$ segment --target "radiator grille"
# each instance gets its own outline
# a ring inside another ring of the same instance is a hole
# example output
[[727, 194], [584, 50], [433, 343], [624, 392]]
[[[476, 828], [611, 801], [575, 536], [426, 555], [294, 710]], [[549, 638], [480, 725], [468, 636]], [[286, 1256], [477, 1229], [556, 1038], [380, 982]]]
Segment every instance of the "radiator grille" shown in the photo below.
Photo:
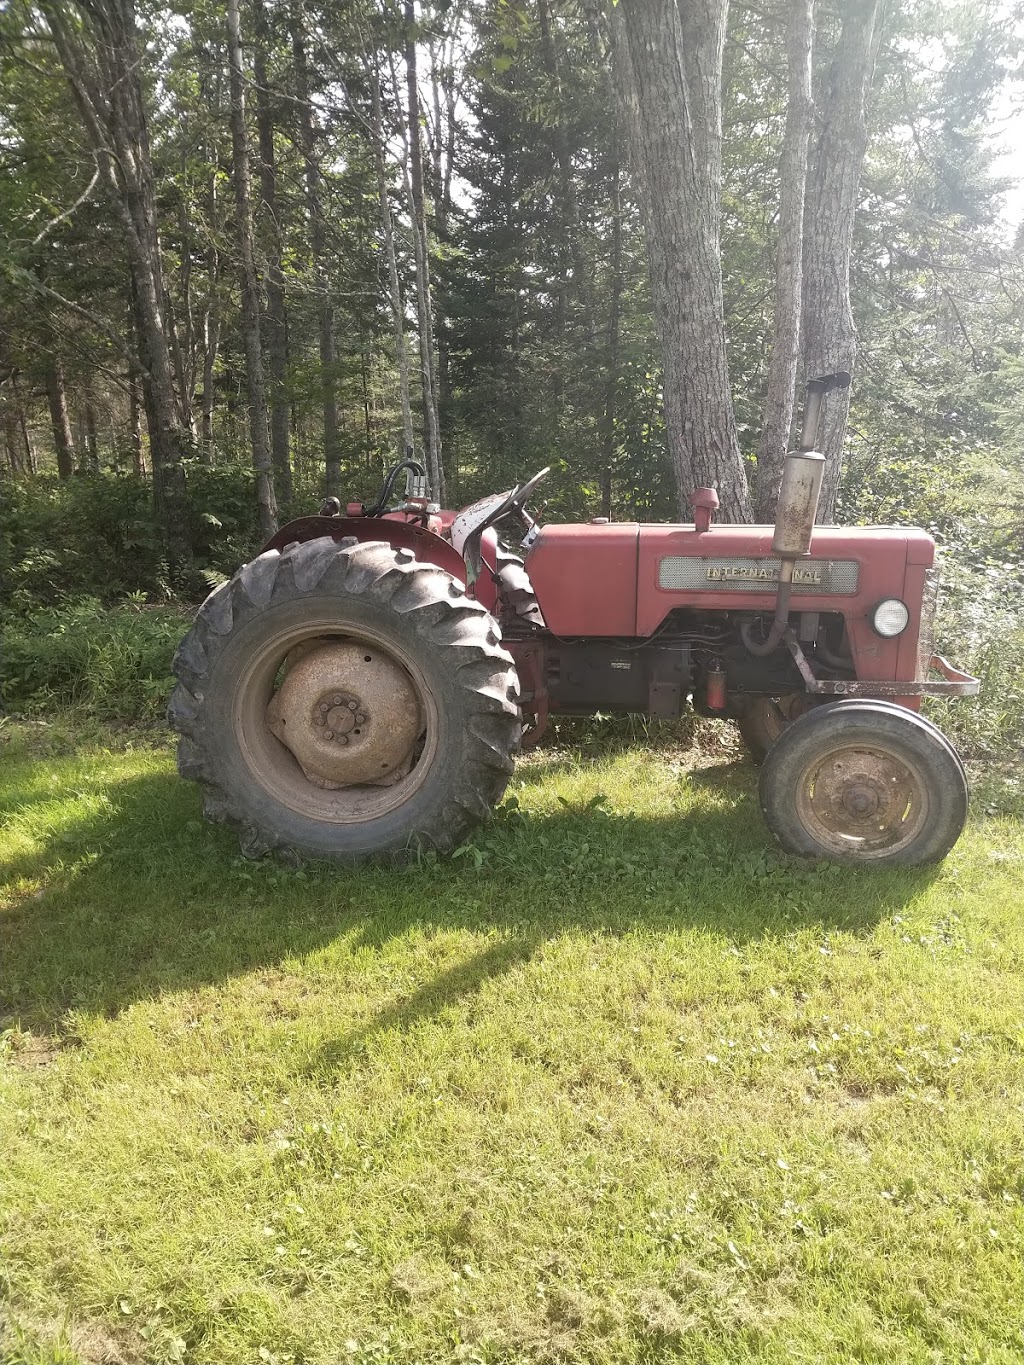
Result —
[[[689, 556], [668, 556], [660, 559], [658, 583], [662, 589], [691, 592], [708, 591], [771, 592], [779, 578], [780, 562], [779, 558], [704, 558]], [[859, 566], [857, 561], [812, 559], [799, 562], [794, 575], [794, 593], [801, 594], [853, 595], [858, 589]]]

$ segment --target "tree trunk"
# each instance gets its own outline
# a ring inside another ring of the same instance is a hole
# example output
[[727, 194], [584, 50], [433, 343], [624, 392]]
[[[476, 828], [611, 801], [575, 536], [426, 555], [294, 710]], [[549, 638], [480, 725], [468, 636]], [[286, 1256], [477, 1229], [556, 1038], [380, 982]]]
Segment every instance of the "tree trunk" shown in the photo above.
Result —
[[404, 326], [404, 316], [398, 275], [393, 222], [388, 195], [385, 159], [385, 142], [381, 108], [379, 75], [374, 69], [371, 78], [373, 133], [379, 199], [389, 284], [389, 299], [394, 335], [396, 363], [398, 371], [403, 437], [402, 458], [411, 457], [415, 452], [414, 435], [409, 389], [409, 365]]
[[138, 384], [136, 376], [133, 372], [129, 377], [128, 384], [129, 406], [129, 432], [133, 455], [133, 470], [138, 477], [146, 477], [147, 471], [142, 434], [141, 412], [138, 391]]
[[38, 471], [36, 454], [26, 416], [27, 406], [22, 396], [17, 372], [12, 377], [11, 382], [17, 408], [17, 417], [22, 439], [25, 458], [25, 466], [29, 474], [35, 475]]
[[[195, 414], [196, 347], [195, 324], [192, 293], [192, 271], [193, 263], [191, 201], [187, 195], [181, 195], [178, 206], [178, 229], [180, 242], [179, 291], [182, 310], [181, 327], [173, 310], [171, 297], [166, 300], [178, 383], [181, 417], [194, 443], [198, 435]], [[180, 167], [183, 183], [187, 183], [189, 139], [183, 138], [181, 144]]]
[[300, 143], [305, 165], [306, 200], [310, 224], [310, 245], [319, 319], [319, 346], [324, 435], [325, 481], [327, 494], [337, 496], [340, 491], [341, 450], [337, 392], [337, 362], [334, 332], [334, 304], [326, 262], [327, 236], [321, 193], [321, 174], [310, 102], [309, 72], [299, 7], [294, 4], [291, 15], [291, 35], [295, 72]]
[[6, 401], [3, 406], [3, 412], [4, 436], [10, 474], [17, 475], [24, 473], [24, 464], [19, 444], [18, 418], [14, 406]]
[[615, 450], [616, 409], [619, 375], [620, 319], [622, 284], [622, 228], [619, 143], [617, 128], [614, 135], [614, 161], [612, 187], [611, 283], [608, 328], [607, 361], [603, 411], [601, 421], [601, 441], [603, 466], [601, 515], [610, 518], [612, 513], [613, 473]]
[[[218, 240], [221, 224], [220, 198], [218, 192], [219, 149], [212, 140], [205, 148], [205, 159], [208, 165], [205, 201], [208, 227], [205, 257], [205, 285], [201, 327], [202, 369], [202, 393], [200, 411], [199, 450], [201, 462], [208, 467], [214, 466], [216, 454], [214, 416], [215, 410], [215, 372], [220, 336], [220, 259]], [[219, 64], [214, 67], [208, 96], [211, 114], [216, 118], [220, 116], [222, 104], [222, 73]]]
[[208, 467], [214, 466], [216, 452], [214, 422], [215, 396], [215, 381], [214, 377], [219, 343], [219, 306], [214, 296], [208, 302], [204, 317], [203, 368], [203, 394], [201, 414], [201, 462]]
[[258, 281], [255, 267], [249, 167], [238, 0], [227, 0], [227, 34], [230, 75], [230, 116], [232, 135], [232, 164], [236, 217], [236, 229], [239, 247], [243, 339], [247, 376], [249, 424], [261, 535], [268, 540], [278, 528], [277, 512], [267, 419], [266, 395], [262, 356]]
[[143, 55], [138, 41], [133, 0], [94, 0], [80, 16], [58, 0], [40, 1], [91, 145], [113, 189], [131, 269], [154, 474], [154, 490], [165, 535], [171, 581], [177, 588], [191, 589], [193, 564], [188, 502], [183, 461], [192, 447], [177, 410], [171, 357], [164, 314], [164, 292], [154, 180], [143, 94]]
[[206, 295], [203, 318], [203, 383], [200, 436], [200, 456], [203, 464], [209, 467], [213, 466], [216, 454], [214, 421], [215, 401], [215, 372], [220, 336], [220, 300], [219, 296], [220, 260], [215, 234], [215, 226], [219, 221], [216, 170], [210, 170], [207, 199], [211, 231], [206, 256]]
[[592, 306], [589, 273], [583, 248], [583, 236], [580, 230], [579, 209], [573, 172], [571, 150], [564, 120], [566, 116], [558, 53], [552, 28], [549, 0], [536, 0], [544, 66], [561, 109], [556, 115], [551, 129], [552, 147], [558, 174], [561, 226], [560, 248], [562, 276], [561, 293], [567, 294], [569, 286], [569, 267], [571, 262], [574, 288], [583, 307], [586, 335], [592, 339], [593, 329], [591, 319]]
[[[850, 298], [850, 260], [861, 173], [868, 140], [865, 113], [881, 26], [882, 0], [849, 0], [842, 8], [842, 28], [829, 73], [827, 93], [821, 107], [808, 192], [803, 305], [804, 359], [808, 376], [854, 369], [857, 339]], [[834, 519], [849, 405], [849, 389], [834, 392], [824, 403], [818, 444], [827, 460], [818, 514], [819, 522], [830, 523]]]
[[444, 475], [437, 398], [437, 375], [434, 342], [429, 271], [429, 250], [424, 193], [416, 44], [416, 21], [414, 0], [405, 0], [404, 11], [406, 34], [405, 48], [410, 189], [410, 208], [413, 226], [420, 338], [420, 360], [428, 471], [433, 499], [444, 503]]
[[[456, 157], [457, 136], [455, 51], [458, 23], [441, 44], [441, 66], [434, 43], [430, 42], [432, 100], [434, 112], [434, 141], [431, 153], [435, 186], [434, 219], [436, 235], [444, 251], [450, 243], [450, 225], [452, 205], [452, 180]], [[444, 453], [446, 483], [458, 479], [458, 460], [453, 420], [454, 398], [451, 374], [451, 341], [444, 292], [434, 291], [438, 306], [435, 331], [438, 417], [441, 447]]]
[[283, 252], [277, 184], [277, 170], [275, 148], [275, 106], [269, 84], [268, 64], [269, 28], [262, 0], [254, 0], [253, 9], [257, 34], [254, 52], [254, 69], [259, 155], [259, 169], [265, 249], [267, 261], [265, 329], [270, 387], [270, 429], [272, 457], [278, 489], [283, 500], [290, 501], [293, 495], [290, 443], [290, 413], [287, 392], [287, 320], [282, 260]]
[[694, 486], [717, 485], [725, 521], [749, 521], [750, 506], [730, 392], [726, 349], [719, 230], [720, 215], [722, 68], [727, 0], [621, 0], [610, 8], [616, 84], [630, 133], [645, 222], [653, 301], [664, 365], [664, 402], [669, 450], [675, 472], [680, 515], [688, 516], [688, 497]]
[[54, 355], [47, 369], [46, 384], [49, 409], [59, 477], [62, 481], [72, 479], [75, 467], [75, 450], [68, 410], [63, 365], [60, 355]]
[[84, 425], [86, 441], [86, 471], [91, 474], [100, 474], [96, 412], [91, 398], [87, 398], [84, 409]]
[[756, 518], [765, 524], [774, 520], [784, 461], [788, 449], [799, 360], [803, 266], [802, 255], [809, 138], [813, 121], [812, 72], [814, 0], [792, 0], [788, 19], [787, 42], [788, 93], [785, 133], [780, 168], [779, 233], [772, 347], [762, 432], [757, 454]]
[[194, 419], [194, 408], [189, 373], [178, 335], [179, 331], [173, 298], [169, 292], [164, 295], [164, 312], [176, 386], [176, 396], [179, 418], [193, 442], [196, 435]]

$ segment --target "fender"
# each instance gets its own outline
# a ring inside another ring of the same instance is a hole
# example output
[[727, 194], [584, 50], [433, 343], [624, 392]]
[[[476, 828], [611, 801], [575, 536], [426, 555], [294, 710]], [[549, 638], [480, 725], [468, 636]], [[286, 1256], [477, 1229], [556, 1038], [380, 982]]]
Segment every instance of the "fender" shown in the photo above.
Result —
[[313, 516], [293, 520], [282, 527], [262, 548], [260, 553], [275, 549], [280, 550], [291, 544], [326, 537], [339, 541], [351, 536], [362, 542], [381, 541], [391, 544], [394, 548], [410, 550], [419, 561], [439, 567], [464, 586], [466, 574], [464, 561], [451, 545], [432, 532], [410, 522], [383, 518], [348, 518]]

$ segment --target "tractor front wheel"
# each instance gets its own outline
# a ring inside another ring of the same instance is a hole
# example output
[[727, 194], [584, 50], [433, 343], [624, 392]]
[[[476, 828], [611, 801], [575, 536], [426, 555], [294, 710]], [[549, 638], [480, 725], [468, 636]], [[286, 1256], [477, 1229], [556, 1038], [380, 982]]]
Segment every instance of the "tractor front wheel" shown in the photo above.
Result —
[[912, 711], [882, 700], [845, 700], [813, 709], [783, 729], [765, 757], [758, 790], [765, 822], [785, 851], [852, 864], [917, 866], [942, 860], [963, 831], [968, 809], [968, 788], [965, 770], [955, 750], [936, 727]]
[[521, 728], [515, 670], [492, 617], [445, 572], [385, 543], [324, 538], [263, 553], [208, 597], [174, 659], [178, 682], [169, 706], [169, 721], [179, 734], [179, 770], [202, 785], [206, 815], [238, 828], [243, 852], [255, 857], [269, 850], [346, 861], [369, 855], [450, 849], [498, 802], [511, 774]]

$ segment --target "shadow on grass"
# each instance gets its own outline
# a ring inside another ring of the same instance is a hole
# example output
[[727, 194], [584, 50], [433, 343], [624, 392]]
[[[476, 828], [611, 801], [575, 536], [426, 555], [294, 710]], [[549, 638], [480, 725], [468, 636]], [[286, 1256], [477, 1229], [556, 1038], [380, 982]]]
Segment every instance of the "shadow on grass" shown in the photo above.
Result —
[[[867, 932], [878, 919], [921, 895], [936, 871], [855, 871], [790, 859], [774, 850], [757, 810], [754, 769], [738, 761], [685, 775], [695, 811], [647, 818], [591, 807], [528, 815], [508, 808], [454, 861], [427, 860], [403, 869], [314, 865], [298, 870], [240, 859], [233, 836], [201, 821], [197, 790], [170, 773], [133, 777], [103, 788], [108, 802], [95, 815], [55, 828], [42, 845], [0, 864], [0, 881], [30, 883], [0, 910], [0, 1020], [15, 1019], [25, 1028], [59, 1030], [61, 1017], [75, 1006], [114, 1015], [130, 1003], [169, 991], [193, 989], [314, 952], [343, 937], [354, 951], [377, 951], [396, 935], [464, 930], [488, 936], [480, 951], [381, 1014], [370, 1030], [405, 1026], [439, 1011], [528, 959], [538, 944], [563, 933], [671, 934], [698, 928], [738, 944], [812, 928]], [[356, 1036], [339, 1043], [339, 1057], [361, 1043]]]

